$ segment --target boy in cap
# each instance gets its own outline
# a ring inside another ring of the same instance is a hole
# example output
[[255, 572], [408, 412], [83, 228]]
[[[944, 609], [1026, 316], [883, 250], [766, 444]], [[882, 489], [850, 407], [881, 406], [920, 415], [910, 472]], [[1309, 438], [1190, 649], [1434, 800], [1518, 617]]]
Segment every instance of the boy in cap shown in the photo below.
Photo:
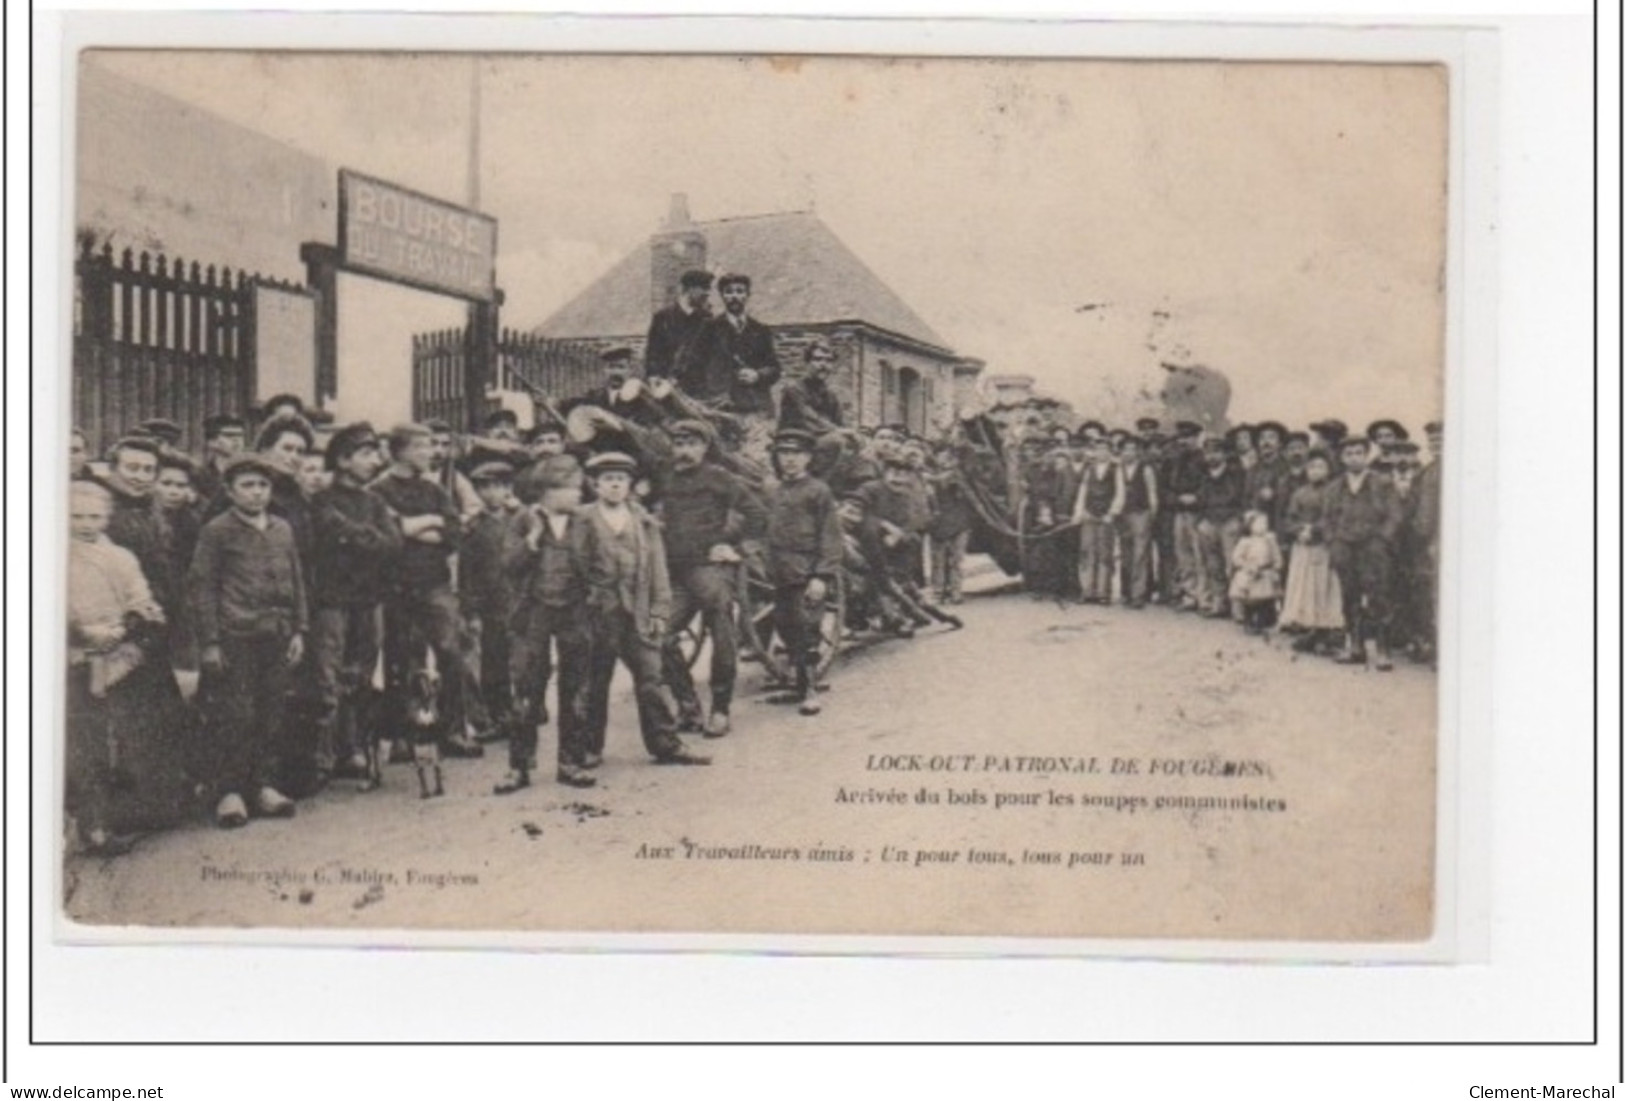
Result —
[[517, 476], [516, 491], [525, 508], [505, 533], [502, 564], [515, 600], [510, 623], [510, 664], [516, 720], [509, 739], [509, 773], [494, 787], [495, 794], [507, 795], [528, 787], [537, 764], [538, 727], [548, 721], [545, 697], [554, 666], [552, 651], [557, 645], [558, 693], [557, 782], [574, 787], [592, 787], [596, 782], [589, 770], [595, 751], [585, 729], [585, 696], [591, 665], [586, 619], [586, 585], [571, 563], [571, 536], [581, 498], [582, 471], [573, 456], [557, 455], [542, 460]]
[[[707, 737], [720, 737], [729, 733], [731, 703], [737, 675], [738, 653], [737, 630], [733, 613], [745, 539], [759, 539], [765, 528], [765, 513], [759, 501], [735, 476], [709, 460], [715, 434], [707, 422], [683, 419], [671, 425], [672, 459], [660, 507], [672, 597], [664, 661], [665, 678], [680, 708], [680, 724], [683, 729], [703, 729]], [[689, 668], [678, 647], [679, 635], [696, 612], [702, 613], [711, 645], [710, 685], [711, 705], [709, 718], [704, 717]]]
[[645, 376], [650, 379], [672, 377], [678, 363], [710, 317], [709, 300], [713, 278], [710, 273], [699, 269], [691, 269], [682, 274], [676, 300], [653, 314], [647, 336], [645, 354]]
[[512, 719], [508, 618], [512, 608], [511, 595], [502, 566], [505, 536], [511, 520], [507, 504], [512, 497], [513, 469], [508, 463], [492, 458], [477, 463], [468, 474], [483, 505], [482, 511], [468, 521], [459, 556], [459, 598], [468, 632], [468, 663], [478, 672], [475, 688], [481, 696], [489, 719], [485, 740], [494, 740], [506, 731]]
[[377, 753], [378, 727], [372, 677], [379, 657], [381, 604], [387, 577], [404, 544], [400, 526], [384, 501], [367, 488], [385, 464], [380, 441], [371, 424], [363, 421], [343, 427], [331, 437], [324, 459], [333, 481], [312, 499], [313, 556], [311, 572], [313, 661], [317, 699], [317, 768], [329, 774], [342, 774], [362, 782], [363, 790], [371, 790], [381, 778]]
[[602, 757], [607, 729], [610, 686], [617, 659], [632, 673], [644, 746], [659, 765], [708, 765], [711, 759], [688, 750], [677, 734], [677, 707], [662, 677], [662, 656], [673, 603], [659, 523], [630, 497], [637, 464], [628, 454], [609, 452], [594, 456], [586, 465], [597, 499], [579, 511], [569, 533], [571, 563], [584, 585], [591, 664], [586, 702], [587, 768], [595, 767]]
[[772, 445], [781, 481], [767, 492], [767, 576], [775, 591], [774, 627], [785, 646], [794, 671], [794, 689], [770, 699], [774, 702], [797, 703], [803, 715], [816, 715], [821, 709], [814, 697], [819, 615], [842, 562], [844, 547], [836, 502], [827, 485], [807, 474], [815, 443], [811, 434], [791, 428], [777, 433]]
[[231, 507], [202, 527], [187, 584], [199, 643], [202, 680], [199, 692], [213, 728], [209, 741], [216, 751], [213, 772], [218, 797], [216, 823], [227, 828], [246, 824], [250, 810], [266, 817], [292, 817], [295, 804], [273, 786], [277, 747], [291, 670], [302, 661], [309, 624], [304, 577], [290, 524], [269, 512], [274, 469], [262, 456], [247, 454], [234, 458], [224, 471], [224, 487]]

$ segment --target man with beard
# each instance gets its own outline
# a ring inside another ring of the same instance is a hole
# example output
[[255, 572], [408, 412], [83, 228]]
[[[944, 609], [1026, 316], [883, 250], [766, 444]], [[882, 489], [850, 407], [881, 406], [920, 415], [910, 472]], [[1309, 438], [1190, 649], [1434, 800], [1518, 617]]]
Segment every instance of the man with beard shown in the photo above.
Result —
[[805, 430], [818, 436], [840, 428], [844, 422], [839, 398], [828, 388], [827, 381], [834, 362], [834, 354], [828, 344], [819, 339], [808, 346], [805, 355], [805, 372], [801, 378], [787, 382], [781, 390], [778, 426], [780, 430], [791, 428]]
[[1284, 484], [1288, 469], [1282, 448], [1287, 429], [1278, 422], [1264, 421], [1254, 427], [1257, 460], [1246, 474], [1246, 494], [1248, 507], [1264, 513], [1270, 519], [1271, 529], [1275, 530], [1289, 494]]
[[[703, 730], [707, 737], [721, 737], [729, 733], [731, 701], [737, 676], [738, 650], [733, 610], [743, 539], [760, 538], [765, 531], [766, 513], [757, 499], [730, 473], [707, 460], [715, 438], [710, 424], [697, 420], [682, 420], [671, 425], [672, 458], [661, 507], [672, 602], [664, 655], [665, 678], [677, 702], [680, 730]], [[704, 719], [690, 671], [678, 648], [678, 637], [696, 612], [702, 613], [712, 649], [710, 673], [710, 718]]]
[[710, 318], [709, 297], [713, 279], [710, 273], [699, 269], [683, 272], [676, 301], [653, 314], [647, 337], [645, 353], [645, 375], [648, 379], [672, 377], [683, 354]]
[[707, 321], [678, 363], [674, 375], [686, 393], [742, 418], [744, 431], [739, 452], [766, 467], [770, 465], [769, 452], [773, 432], [774, 406], [772, 389], [782, 373], [769, 327], [747, 314], [752, 282], [743, 274], [727, 274], [717, 281], [725, 312]]

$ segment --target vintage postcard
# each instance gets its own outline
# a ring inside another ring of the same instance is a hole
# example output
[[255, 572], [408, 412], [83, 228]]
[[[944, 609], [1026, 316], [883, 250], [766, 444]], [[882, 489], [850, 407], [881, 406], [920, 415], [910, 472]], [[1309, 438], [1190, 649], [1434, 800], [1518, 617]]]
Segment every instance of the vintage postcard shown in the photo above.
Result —
[[1429, 61], [89, 49], [78, 54], [73, 125], [72, 447], [68, 465], [66, 724], [59, 737], [62, 938], [219, 933], [689, 934], [1135, 941], [1407, 947], [1440, 942], [1451, 854], [1438, 840], [1450, 768], [1439, 683], [1449, 668], [1445, 419], [1454, 164], [1451, 68]]

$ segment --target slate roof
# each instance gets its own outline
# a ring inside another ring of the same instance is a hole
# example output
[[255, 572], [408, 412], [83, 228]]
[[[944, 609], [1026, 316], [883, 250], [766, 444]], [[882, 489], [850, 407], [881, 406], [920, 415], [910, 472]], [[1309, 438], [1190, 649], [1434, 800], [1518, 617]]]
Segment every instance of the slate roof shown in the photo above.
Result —
[[[740, 272], [752, 277], [751, 314], [770, 326], [858, 321], [949, 352], [950, 345], [889, 288], [811, 211], [801, 211], [693, 223], [707, 237], [707, 267], [715, 273]], [[571, 338], [643, 335], [650, 321], [651, 244], [646, 240], [537, 328], [538, 334], [555, 338]]]

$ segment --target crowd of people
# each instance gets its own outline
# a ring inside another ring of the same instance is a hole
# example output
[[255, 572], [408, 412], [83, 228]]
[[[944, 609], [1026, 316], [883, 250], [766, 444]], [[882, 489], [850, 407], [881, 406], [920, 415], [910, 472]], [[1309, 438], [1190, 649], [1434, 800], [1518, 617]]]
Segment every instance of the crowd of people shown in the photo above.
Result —
[[1024, 577], [1035, 594], [1090, 603], [1119, 602], [1134, 610], [1156, 603], [1211, 617], [1232, 617], [1254, 633], [1274, 628], [1296, 634], [1295, 649], [1388, 671], [1399, 651], [1424, 664], [1435, 661], [1443, 427], [1439, 421], [1425, 425], [1426, 456], [1403, 425], [1389, 418], [1373, 422], [1362, 436], [1332, 418], [1295, 432], [1272, 420], [1210, 434], [1196, 421], [1179, 421], [1165, 434], [1159, 421], [1145, 417], [1131, 430], [1108, 430], [1096, 421], [1029, 439], [1022, 446]]
[[[461, 437], [443, 422], [400, 424], [383, 434], [364, 421], [318, 433], [297, 397], [271, 398], [248, 420], [229, 413], [208, 418], [200, 454], [182, 451], [180, 425], [158, 418], [112, 443], [94, 463], [83, 432], [70, 439], [68, 807], [78, 849], [112, 855], [129, 848], [132, 828], [156, 828], [208, 810], [221, 828], [295, 814], [298, 802], [338, 779], [373, 789], [391, 760], [414, 763], [421, 796], [444, 793], [443, 758], [482, 756], [490, 743], [506, 741], [509, 768], [492, 793], [504, 796], [531, 786], [544, 726], [556, 724], [556, 781], [590, 788], [603, 761], [615, 668], [630, 671], [643, 746], [656, 765], [703, 766], [711, 761], [682, 736], [727, 737], [740, 661], [753, 658], [782, 672], [770, 701], [818, 715], [824, 620], [844, 606], [844, 631], [878, 629], [904, 636], [929, 623], [961, 624], [921, 589], [922, 540], [935, 517], [918, 450], [892, 430], [830, 437], [807, 419], [820, 396], [830, 350], [809, 348], [807, 371], [767, 432], [769, 469], [755, 474], [719, 442], [717, 418], [738, 433], [739, 406], [646, 428], [619, 416], [632, 357], [624, 347], [603, 354], [605, 387], [565, 404], [594, 406], [596, 439], [571, 438], [563, 415], [521, 433], [514, 413], [495, 411], [479, 436]], [[701, 702], [681, 640], [699, 622], [709, 643], [709, 700]], [[767, 627], [748, 622], [739, 599], [748, 574], [771, 593]], [[959, 601], [958, 572], [942, 573], [942, 603]]]
[[[656, 765], [705, 766], [711, 759], [683, 737], [728, 737], [741, 662], [761, 662], [777, 702], [817, 716], [832, 644], [859, 634], [906, 638], [933, 624], [957, 630], [970, 540], [1014, 545], [1024, 584], [1039, 597], [1143, 607], [1150, 602], [1300, 633], [1296, 646], [1387, 669], [1396, 647], [1431, 661], [1437, 568], [1440, 426], [1428, 425], [1429, 463], [1392, 420], [1355, 437], [1331, 420], [1298, 434], [1270, 422], [1208, 437], [1193, 421], [1109, 432], [1099, 423], [1006, 441], [960, 427], [945, 440], [924, 440], [897, 424], [850, 428], [829, 383], [835, 352], [816, 340], [786, 379], [767, 329], [748, 315], [749, 278], [721, 278], [722, 313], [710, 314], [711, 275], [686, 273], [677, 302], [654, 315], [640, 375], [631, 348], [605, 350], [602, 386], [554, 406], [523, 434], [515, 413], [497, 409], [471, 437], [435, 420], [378, 431], [365, 421], [317, 431], [299, 398], [277, 397], [245, 416], [208, 417], [199, 453], [182, 451], [180, 425], [158, 418], [110, 444], [95, 462], [83, 433], [72, 434], [68, 616], [68, 811], [79, 850], [117, 855], [138, 831], [209, 813], [221, 828], [295, 814], [299, 802], [339, 779], [366, 791], [382, 785], [387, 763], [413, 763], [421, 797], [444, 793], [443, 758], [476, 757], [505, 741], [508, 767], [492, 794], [506, 796], [532, 786], [544, 727], [555, 726], [555, 781], [588, 789], [603, 763], [615, 669], [629, 670], [643, 747]], [[708, 640], [708, 698], [703, 700], [690, 669], [696, 636]]]

